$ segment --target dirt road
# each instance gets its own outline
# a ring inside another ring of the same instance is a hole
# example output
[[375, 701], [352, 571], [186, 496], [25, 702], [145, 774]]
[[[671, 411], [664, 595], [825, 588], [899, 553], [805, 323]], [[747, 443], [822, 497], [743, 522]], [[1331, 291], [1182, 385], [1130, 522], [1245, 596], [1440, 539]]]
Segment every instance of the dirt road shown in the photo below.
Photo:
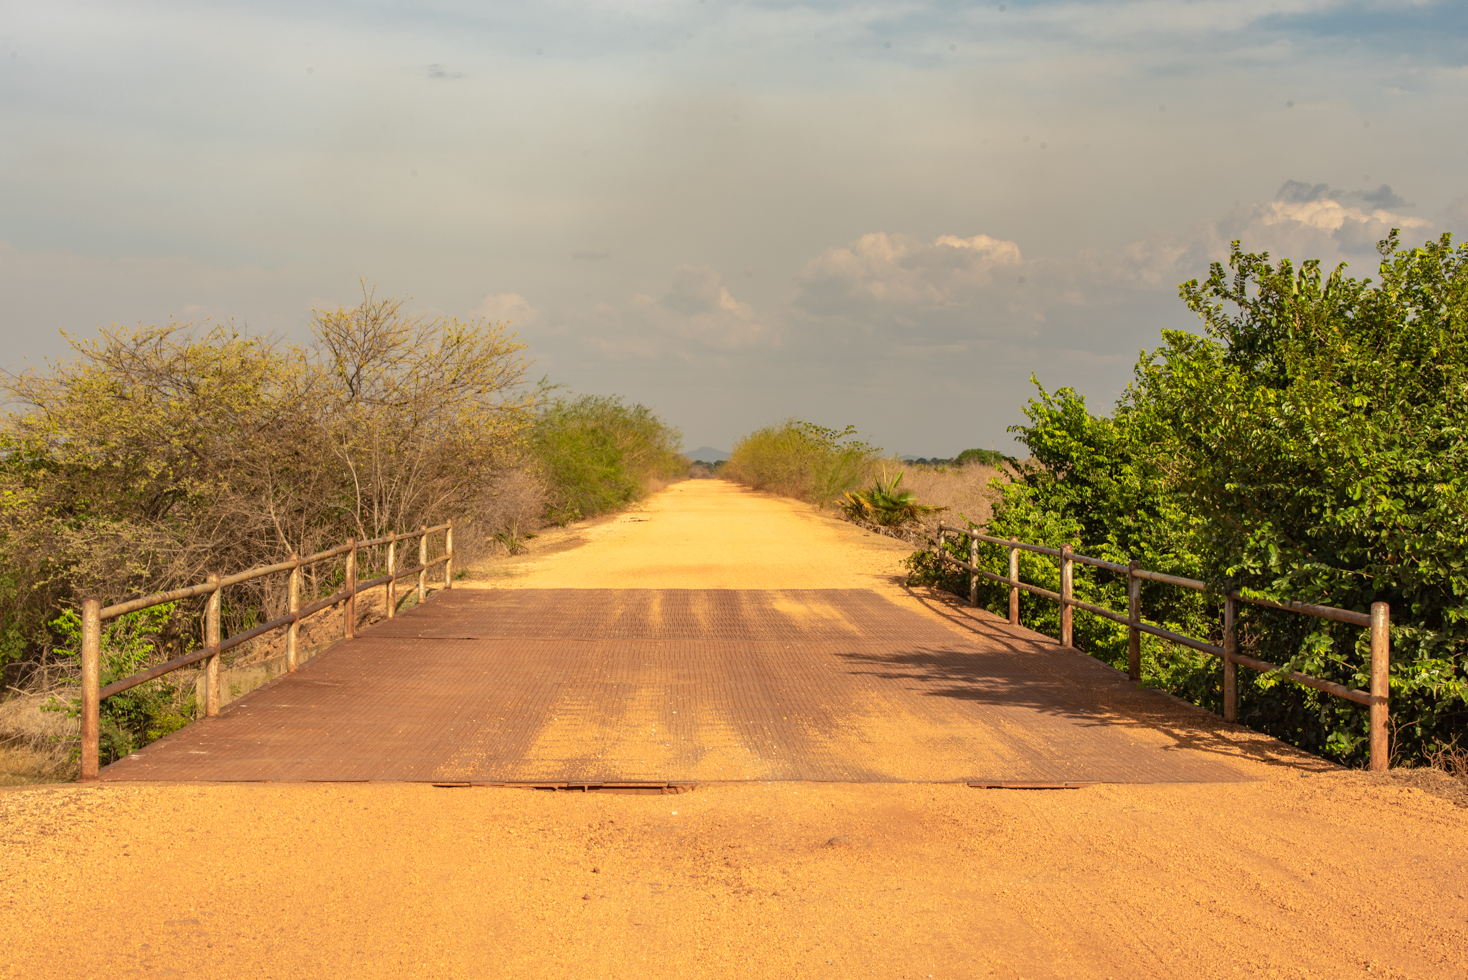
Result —
[[[1242, 782], [1103, 786], [1051, 791], [983, 790], [952, 784], [714, 783], [679, 796], [618, 796], [393, 784], [125, 784], [31, 788], [0, 793], [0, 977], [100, 976], [319, 977], [1460, 977], [1468, 976], [1468, 816], [1458, 785], [1427, 775], [1342, 773], [1246, 733], [1234, 733]], [[707, 483], [677, 485], [636, 512], [573, 534], [523, 558], [479, 569], [473, 581], [494, 588], [870, 588], [936, 621], [942, 613], [905, 595], [895, 579], [906, 547], [783, 502]], [[1178, 732], [1176, 752], [1195, 751], [1189, 732]], [[1197, 715], [1196, 733], [1218, 733], [1218, 726]]]

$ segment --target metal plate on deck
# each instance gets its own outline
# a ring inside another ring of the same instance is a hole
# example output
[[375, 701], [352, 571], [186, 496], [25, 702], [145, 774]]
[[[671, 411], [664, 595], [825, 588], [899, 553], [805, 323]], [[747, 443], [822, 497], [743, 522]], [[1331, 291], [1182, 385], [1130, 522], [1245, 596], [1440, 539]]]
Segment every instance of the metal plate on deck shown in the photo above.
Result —
[[1240, 772], [1215, 755], [1178, 749], [1179, 706], [1156, 692], [1137, 690], [1120, 674], [1093, 659], [1007, 627], [963, 633], [866, 590], [454, 590], [390, 621], [379, 623], [225, 708], [220, 717], [189, 726], [102, 771], [109, 780], [404, 780], [440, 783], [657, 784], [734, 780], [933, 781], [1012, 784], [1236, 780]]

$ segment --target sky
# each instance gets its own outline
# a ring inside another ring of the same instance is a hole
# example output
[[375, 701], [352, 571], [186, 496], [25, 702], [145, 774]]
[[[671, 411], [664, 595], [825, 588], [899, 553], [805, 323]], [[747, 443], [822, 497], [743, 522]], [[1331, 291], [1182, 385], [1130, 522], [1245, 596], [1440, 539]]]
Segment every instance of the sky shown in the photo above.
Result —
[[890, 452], [943, 457], [973, 447], [1009, 450], [1035, 376], [1048, 390], [1071, 385], [1099, 412], [1115, 404], [1140, 354], [1166, 329], [1201, 329], [1177, 293], [1240, 238], [1245, 248], [1375, 274], [1375, 242], [1396, 226], [1412, 244], [1468, 224], [1468, 3], [1427, 0], [1007, 0], [1003, 3], [543, 2], [0, 2], [0, 367], [15, 371], [67, 353], [63, 330], [84, 338], [102, 325], [230, 319], [254, 332], [304, 341], [313, 310], [355, 305], [364, 281], [429, 315], [509, 321], [540, 375], [575, 392], [620, 395], [651, 407], [684, 432], [685, 446], [728, 449], [744, 432], [791, 417], [857, 430]]

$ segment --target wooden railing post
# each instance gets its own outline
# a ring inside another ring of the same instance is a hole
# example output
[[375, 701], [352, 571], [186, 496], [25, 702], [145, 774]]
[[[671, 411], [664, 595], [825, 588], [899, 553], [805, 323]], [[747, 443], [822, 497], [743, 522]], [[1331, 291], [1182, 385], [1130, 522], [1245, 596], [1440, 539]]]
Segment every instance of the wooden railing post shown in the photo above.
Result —
[[1234, 659], [1238, 652], [1237, 621], [1238, 601], [1231, 592], [1225, 592], [1223, 611], [1224, 648], [1223, 659], [1223, 699], [1222, 712], [1224, 720], [1237, 723], [1238, 717], [1237, 665]]
[[1068, 543], [1061, 547], [1061, 581], [1060, 642], [1063, 647], [1073, 647], [1073, 571], [1072, 548]]
[[391, 619], [395, 617], [396, 595], [396, 581], [393, 577], [396, 570], [396, 558], [395, 549], [397, 537], [396, 532], [392, 532], [389, 537], [387, 563], [387, 573], [389, 577], [385, 587], [386, 605], [386, 618]]
[[1371, 608], [1370, 643], [1371, 653], [1371, 700], [1369, 721], [1370, 755], [1369, 768], [1373, 771], [1384, 771], [1390, 768], [1389, 694], [1390, 622], [1389, 605], [1384, 602], [1374, 602]]
[[[288, 612], [294, 615], [299, 613], [300, 605], [300, 591], [302, 575], [300, 556], [293, 553], [291, 557], [295, 564], [290, 573], [288, 591]], [[295, 672], [299, 664], [298, 642], [299, 632], [299, 620], [293, 622], [287, 627], [286, 646], [286, 664], [288, 672]]]
[[971, 607], [976, 607], [978, 603], [978, 590], [979, 576], [976, 570], [978, 562], [978, 540], [971, 528], [969, 535], [969, 563], [975, 570], [970, 570], [969, 581], [969, 602]]
[[1017, 538], [1011, 536], [1009, 550], [1009, 624], [1018, 626], [1020, 622], [1019, 587], [1019, 570]]
[[346, 580], [345, 585], [346, 596], [343, 602], [344, 621], [343, 626], [343, 635], [347, 640], [355, 637], [355, 604], [357, 573], [357, 546], [355, 537], [349, 537], [348, 541], [349, 549], [347, 556], [345, 576]]
[[935, 553], [938, 559], [938, 573], [941, 578], [943, 573], [945, 561], [943, 556], [946, 554], [945, 548], [946, 540], [946, 525], [940, 521], [938, 526], [938, 530], [935, 548]]
[[1140, 600], [1141, 580], [1136, 573], [1140, 567], [1140, 562], [1134, 559], [1129, 563], [1128, 578], [1128, 622], [1129, 626], [1128, 647], [1128, 676], [1133, 681], [1140, 681], [1140, 658], [1141, 632], [1139, 628], [1141, 620], [1140, 611]]
[[453, 564], [453, 522], [449, 519], [445, 533], [445, 552], [446, 556], [444, 576], [444, 590], [452, 589]]
[[81, 663], [82, 672], [81, 757], [81, 780], [90, 781], [98, 778], [99, 766], [100, 661], [101, 601], [96, 599], [85, 599], [82, 604]]
[[205, 580], [215, 585], [206, 603], [205, 631], [205, 645], [214, 651], [205, 661], [205, 717], [214, 717], [219, 714], [221, 698], [220, 655], [218, 648], [220, 641], [220, 619], [221, 591], [218, 585], [220, 576], [216, 573], [210, 573]]
[[428, 546], [427, 525], [420, 525], [419, 544], [419, 564], [420, 570], [418, 575], [417, 590], [417, 602], [422, 603], [426, 597], [426, 566], [428, 559]]

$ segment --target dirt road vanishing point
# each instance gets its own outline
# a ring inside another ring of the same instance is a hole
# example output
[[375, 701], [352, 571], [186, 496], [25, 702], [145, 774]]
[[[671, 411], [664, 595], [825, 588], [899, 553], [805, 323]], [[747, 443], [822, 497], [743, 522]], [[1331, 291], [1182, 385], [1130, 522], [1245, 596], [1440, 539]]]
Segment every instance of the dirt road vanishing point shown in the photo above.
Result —
[[[1449, 785], [1421, 775], [1349, 773], [1150, 692], [1132, 692], [1092, 667], [1013, 668], [996, 687], [962, 657], [1075, 657], [994, 620], [900, 587], [904, 546], [783, 501], [707, 481], [676, 485], [642, 507], [512, 561], [477, 569], [455, 615], [470, 624], [480, 603], [557, 603], [589, 638], [492, 637], [501, 658], [589, 643], [604, 679], [594, 685], [560, 662], [554, 689], [495, 703], [503, 684], [485, 685], [483, 709], [518, 705], [543, 716], [488, 740], [488, 713], [463, 731], [482, 733], [469, 751], [432, 754], [431, 782], [141, 781], [17, 789], [0, 793], [0, 977], [202, 976], [217, 977], [1468, 977], [1468, 814]], [[774, 686], [727, 682], [712, 709], [698, 695], [738, 666], [677, 633], [691, 622], [706, 630], [732, 608], [770, 632], [740, 637]], [[539, 778], [559, 765], [558, 777], [695, 781], [699, 788], [675, 796], [478, 789], [448, 777]], [[1098, 772], [1116, 756], [1115, 782], [1063, 790], [977, 789], [958, 779], [1026, 775], [1070, 764]], [[802, 693], [820, 724], [776, 723], [771, 707]], [[1072, 694], [1007, 705], [999, 695], [1035, 689], [1095, 691], [1089, 711]], [[221, 723], [266, 704], [275, 684], [241, 700]], [[329, 687], [335, 650], [306, 665]], [[877, 621], [903, 623], [904, 637], [871, 639]], [[680, 675], [680, 657], [702, 657], [702, 674]], [[179, 745], [207, 735], [212, 722], [178, 732]], [[630, 601], [641, 590], [661, 596], [657, 610]], [[761, 743], [752, 719], [765, 719], [776, 736]], [[637, 606], [639, 628], [608, 608]], [[661, 659], [632, 660], [662, 643]], [[615, 712], [586, 700], [619, 699]]]

